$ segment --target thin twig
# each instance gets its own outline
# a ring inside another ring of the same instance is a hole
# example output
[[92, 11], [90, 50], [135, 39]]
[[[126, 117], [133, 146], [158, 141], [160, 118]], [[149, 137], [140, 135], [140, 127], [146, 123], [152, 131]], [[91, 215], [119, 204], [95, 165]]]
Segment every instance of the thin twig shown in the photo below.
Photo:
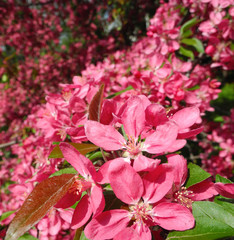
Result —
[[9, 142], [1, 144], [0, 145], [0, 149], [3, 148], [8, 147], [17, 143], [18, 143], [18, 140], [16, 139], [14, 140], [13, 140]]
[[105, 154], [102, 148], [100, 148], [104, 161], [107, 162], [108, 161], [105, 156]]

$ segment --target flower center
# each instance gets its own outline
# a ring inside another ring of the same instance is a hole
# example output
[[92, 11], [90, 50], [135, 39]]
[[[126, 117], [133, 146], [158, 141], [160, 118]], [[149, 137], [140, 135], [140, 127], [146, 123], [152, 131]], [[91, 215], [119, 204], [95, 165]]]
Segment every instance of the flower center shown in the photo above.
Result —
[[70, 91], [63, 90], [62, 93], [62, 95], [65, 101], [68, 102], [70, 101], [68, 100], [70, 100], [72, 96], [72, 92], [69, 90]]
[[141, 143], [139, 141], [139, 143], [135, 141], [134, 137], [128, 136], [128, 140], [126, 144], [122, 145], [126, 148], [127, 152], [127, 154], [129, 157], [134, 159], [141, 151], [140, 148]]
[[57, 135], [60, 135], [61, 139], [65, 139], [67, 135], [66, 130], [67, 129], [59, 129]]
[[130, 215], [132, 220], [137, 222], [137, 224], [144, 224], [144, 221], [151, 220], [152, 222], [151, 214], [152, 216], [152, 206], [141, 201], [135, 205], [133, 205], [129, 207], [130, 211]]
[[68, 193], [74, 193], [72, 194], [78, 195], [90, 188], [92, 187], [92, 183], [88, 181], [87, 181], [84, 179], [80, 178], [77, 176], [75, 181], [71, 187], [68, 191], [70, 192]]
[[176, 191], [173, 196], [174, 197], [174, 201], [179, 203], [180, 204], [186, 207], [191, 209], [192, 207], [193, 200], [192, 202], [191, 197], [193, 197], [194, 196], [193, 191], [188, 191], [186, 187], [181, 187], [180, 190]]

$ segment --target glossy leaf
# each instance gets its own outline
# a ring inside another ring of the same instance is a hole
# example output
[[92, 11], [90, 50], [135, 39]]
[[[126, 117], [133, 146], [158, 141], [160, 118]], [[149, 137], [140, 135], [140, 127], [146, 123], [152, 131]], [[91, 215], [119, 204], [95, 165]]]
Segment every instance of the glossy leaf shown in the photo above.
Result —
[[192, 87], [187, 89], [189, 91], [191, 91], [196, 90], [200, 88], [200, 85], [196, 85]]
[[84, 233], [84, 231], [83, 231], [80, 237], [80, 240], [89, 240], [88, 237], [87, 239]]
[[123, 90], [120, 91], [108, 96], [107, 99], [110, 99], [122, 94], [123, 93], [130, 90], [134, 89], [131, 85], [129, 86]]
[[[94, 151], [100, 147], [97, 147], [97, 146], [93, 144], [79, 143], [67, 142], [74, 147], [83, 155], [85, 155], [90, 152]], [[61, 150], [60, 149], [58, 145], [57, 144], [51, 152], [49, 156], [49, 158], [62, 158], [64, 157]]]
[[185, 38], [181, 40], [181, 43], [194, 47], [199, 53], [204, 53], [204, 48], [202, 43], [199, 39], [195, 38]]
[[38, 240], [38, 238], [36, 238], [31, 235], [27, 233], [26, 233], [17, 240]]
[[217, 204], [212, 202], [208, 202], [204, 201], [205, 202], [195, 202], [193, 205], [193, 214], [195, 218], [196, 222], [195, 228], [182, 232], [174, 231], [168, 234], [167, 240], [198, 240], [196, 239], [203, 240], [211, 240], [223, 238], [230, 237], [234, 235], [234, 217], [232, 213], [227, 210], [223, 207]]
[[16, 211], [10, 211], [2, 213], [2, 215], [0, 217], [0, 222], [7, 218]]
[[21, 207], [12, 221], [7, 231], [5, 240], [16, 240], [27, 231], [41, 219], [47, 213], [49, 209], [57, 203], [66, 193], [73, 183], [75, 178], [75, 174], [63, 174], [65, 175], [56, 176], [47, 179], [41, 182], [34, 188], [32, 192], [25, 201]]
[[106, 152], [103, 152], [99, 151], [94, 153], [91, 155], [86, 157], [89, 158], [93, 163], [94, 161], [92, 160], [101, 159], [102, 159], [103, 155], [103, 153], [106, 157], [110, 156], [110, 154]]
[[186, 31], [185, 31], [182, 36], [184, 38], [190, 37], [193, 33], [190, 29]]
[[225, 178], [218, 174], [216, 176], [216, 180], [215, 178], [216, 182], [227, 183], [234, 183], [230, 180]]
[[220, 205], [228, 211], [232, 213], [234, 217], [234, 201], [233, 199], [229, 199], [222, 196], [216, 196], [214, 200], [214, 202]]
[[181, 26], [180, 31], [181, 36], [184, 37], [184, 34], [192, 27], [196, 25], [199, 21], [196, 17], [186, 22]]
[[187, 187], [189, 187], [197, 183], [201, 182], [206, 179], [210, 177], [211, 175], [205, 171], [197, 165], [192, 163], [189, 163], [188, 165], [189, 173], [189, 177], [185, 185]]
[[102, 84], [99, 90], [94, 96], [91, 102], [90, 101], [89, 110], [89, 120], [97, 121], [100, 122], [101, 109], [102, 105], [103, 97], [104, 88], [104, 84]]
[[50, 175], [52, 176], [49, 177], [57, 176], [65, 174], [77, 174], [78, 173], [74, 168], [70, 167], [66, 168], [65, 168], [58, 171]]
[[192, 51], [185, 48], [181, 46], [180, 45], [179, 53], [182, 55], [192, 59], [193, 61], [194, 59], [194, 55]]

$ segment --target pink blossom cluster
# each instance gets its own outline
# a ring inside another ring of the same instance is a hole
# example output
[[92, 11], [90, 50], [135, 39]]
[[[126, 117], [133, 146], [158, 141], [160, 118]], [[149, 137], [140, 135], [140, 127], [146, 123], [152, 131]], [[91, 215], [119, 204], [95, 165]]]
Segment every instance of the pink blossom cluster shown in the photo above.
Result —
[[233, 165], [234, 145], [234, 138], [233, 134], [234, 130], [234, 109], [232, 109], [230, 117], [224, 117], [224, 122], [221, 124], [216, 123], [210, 124], [208, 122], [207, 131], [207, 135], [205, 139], [198, 144], [204, 149], [202, 155], [201, 153], [201, 158], [203, 162], [204, 168], [213, 175], [219, 174], [223, 176], [230, 177], [232, 176]]
[[[217, 194], [212, 182], [205, 180], [187, 189], [183, 186], [187, 178], [187, 162], [182, 156], [175, 154], [168, 154], [181, 148], [186, 142], [185, 138], [193, 136], [200, 132], [202, 128], [190, 129], [201, 115], [197, 107], [189, 107], [178, 111], [172, 115], [167, 113], [164, 107], [156, 103], [152, 103], [143, 95], [137, 95], [129, 98], [126, 102], [119, 106], [110, 119], [108, 115], [104, 115], [110, 106], [104, 104], [99, 122], [87, 119], [84, 124], [85, 135], [89, 141], [105, 150], [107, 156], [100, 162], [93, 164], [89, 159], [82, 155], [73, 147], [67, 143], [60, 143], [60, 148], [65, 158], [79, 173], [73, 185], [68, 192], [55, 206], [62, 208], [67, 208], [81, 199], [75, 209], [71, 223], [72, 228], [76, 229], [82, 227], [92, 215], [92, 219], [85, 228], [85, 235], [90, 239], [123, 239], [123, 237], [132, 238], [151, 239], [151, 228], [158, 225], [164, 229], [181, 231], [192, 228], [194, 224], [194, 219], [191, 210], [193, 201], [208, 199]], [[109, 183], [116, 197], [122, 202], [120, 209], [115, 209], [103, 212], [105, 205], [104, 193], [109, 190], [103, 188]], [[167, 155], [167, 163], [163, 163], [157, 156]], [[82, 196], [84, 190], [88, 193]]]
[[[5, 212], [13, 211], [14, 212], [20, 208], [37, 183], [42, 181], [59, 169], [57, 167], [61, 159], [53, 159], [49, 161], [48, 156], [52, 148], [50, 142], [46, 141], [44, 137], [38, 131], [34, 134], [30, 134], [23, 140], [21, 144], [16, 144], [11, 147], [12, 153], [16, 155], [10, 158], [10, 159], [3, 155], [3, 163], [0, 170], [0, 181], [2, 185], [0, 199], [1, 199], [0, 208], [0, 216]], [[68, 238], [67, 233], [70, 228], [71, 218], [73, 210], [70, 208], [65, 210], [53, 208], [37, 225], [35, 229], [30, 230], [31, 234], [45, 240], [52, 239], [64, 239], [71, 239], [72, 233]], [[36, 119], [34, 114], [31, 114], [23, 124], [22, 132], [27, 130], [25, 129], [31, 129], [35, 126]], [[15, 215], [14, 213], [0, 223], [7, 226], [11, 221]], [[11, 181], [11, 185], [5, 185], [9, 180]]]
[[234, 58], [233, 49], [232, 43], [234, 39], [234, 11], [233, 2], [230, 0], [225, 1], [217, 0], [201, 0], [202, 4], [209, 9], [208, 14], [208, 18], [206, 19], [200, 24], [199, 29], [202, 33], [202, 36], [207, 43], [205, 51], [207, 55], [211, 57], [213, 62], [210, 67], [221, 67], [226, 70], [230, 70], [233, 69], [234, 62]]
[[[100, 40], [95, 31], [102, 27], [96, 26], [94, 22], [96, 10], [95, 2], [84, 2], [77, 7], [72, 7], [75, 2], [69, 4], [62, 1], [46, 1], [46, 2], [34, 0], [29, 3], [11, 0], [9, 1], [2, 1], [0, 5], [0, 55], [1, 59], [0, 68], [0, 82], [1, 80], [0, 95], [1, 108], [0, 111], [0, 125], [9, 127], [8, 134], [13, 135], [15, 131], [10, 131], [13, 127], [23, 128], [21, 122], [31, 113], [34, 106], [43, 103], [46, 92], [56, 92], [58, 83], [69, 81], [74, 74], [80, 72], [89, 62], [100, 60], [115, 48], [113, 37], [108, 37]], [[1, 135], [0, 142], [6, 142], [13, 139]], [[68, 44], [64, 39], [68, 35], [72, 40]], [[92, 31], [87, 27], [90, 21], [93, 22], [91, 27]], [[15, 120], [20, 120], [15, 127]], [[102, 8], [99, 4], [99, 9], [101, 12]], [[81, 25], [78, 29], [77, 22]]]
[[[1, 141], [6, 142], [19, 137], [21, 142], [10, 147], [12, 156], [8, 157], [2, 153], [0, 172], [1, 193], [0, 214], [18, 209], [37, 183], [42, 181], [63, 167], [65, 159], [47, 158], [54, 147], [53, 143], [66, 141], [78, 143], [89, 141], [102, 148], [104, 156], [93, 163], [68, 144], [63, 142], [59, 145], [64, 157], [79, 173], [72, 187], [67, 193], [36, 226], [30, 233], [40, 239], [72, 239], [74, 233], [67, 235], [70, 226], [74, 229], [84, 226], [92, 215], [92, 219], [85, 228], [85, 235], [91, 239], [122, 239], [127, 236], [131, 239], [151, 239], [151, 233], [159, 240], [161, 229], [172, 230], [185, 230], [193, 227], [192, 202], [209, 199], [223, 191], [223, 185], [219, 188], [208, 179], [187, 189], [184, 185], [187, 179], [187, 160], [175, 153], [187, 144], [186, 139], [192, 139], [203, 130], [202, 121], [206, 111], [214, 111], [209, 102], [218, 97], [220, 83], [214, 74], [213, 67], [221, 67], [225, 70], [232, 70], [234, 65], [231, 44], [233, 37], [233, 8], [230, 1], [171, 1], [161, 4], [151, 22], [146, 36], [135, 43], [129, 49], [116, 51], [95, 65], [90, 63], [92, 57], [96, 54], [98, 59], [103, 58], [97, 54], [97, 46], [108, 47], [105, 53], [112, 52], [115, 46], [112, 38], [101, 42], [92, 31], [88, 32], [85, 24], [81, 29], [88, 46], [85, 51], [78, 41], [71, 44], [68, 50], [64, 45], [61, 51], [48, 50], [50, 40], [58, 45], [58, 36], [61, 31], [57, 14], [41, 16], [36, 9], [31, 9], [28, 18], [33, 17], [33, 21], [20, 21], [15, 27], [4, 28], [4, 23], [0, 28], [6, 34], [0, 37], [9, 44], [15, 47], [17, 56], [24, 55], [26, 60], [13, 69], [7, 69], [15, 65], [10, 64], [10, 58], [5, 59], [5, 65], [0, 67], [1, 74], [6, 73], [10, 76], [9, 82], [1, 86], [0, 100], [2, 104], [0, 123], [10, 125], [8, 132], [0, 132]], [[201, 156], [204, 167], [211, 173], [230, 177], [233, 166], [233, 137], [229, 129], [233, 129], [233, 111], [231, 118], [226, 117], [223, 126], [210, 126], [206, 141], [199, 143], [205, 152]], [[204, 44], [205, 54], [194, 53], [197, 61], [182, 57], [177, 53], [182, 45], [181, 25], [197, 15], [201, 21], [191, 28], [192, 35]], [[89, 107], [101, 84], [105, 84], [103, 101], [99, 121], [90, 120]], [[104, 195], [112, 189], [119, 205], [114, 209], [105, 209]], [[60, 5], [60, 14], [70, 15], [67, 24], [74, 28], [78, 17], [68, 7], [64, 10]], [[13, 7], [13, 1], [9, 1], [9, 9], [4, 10], [12, 13], [3, 21], [9, 21], [8, 26], [13, 22], [20, 6]], [[36, 27], [37, 20], [41, 28], [26, 32], [24, 39], [20, 38], [19, 29]], [[71, 84], [65, 83], [70, 72], [75, 73], [81, 71], [81, 76], [75, 76]], [[79, 16], [84, 18], [89, 7], [83, 6]], [[177, 4], [181, 4], [188, 9], [188, 14], [184, 15]], [[13, 218], [13, 214], [0, 223], [8, 225]], [[45, 5], [46, 10], [57, 12], [54, 5]], [[218, 154], [214, 155], [215, 147], [212, 142], [218, 143]], [[40, 104], [41, 98], [47, 94], [45, 104]], [[39, 49], [46, 49], [46, 54], [40, 56]], [[18, 119], [26, 115], [27, 119], [23, 123]], [[50, 31], [51, 24], [56, 28], [55, 32]], [[70, 207], [80, 200], [75, 209]], [[5, 31], [13, 34], [11, 40]], [[31, 56], [40, 58], [34, 62]], [[92, 24], [91, 29], [97, 28]], [[58, 85], [61, 90], [58, 94]]]

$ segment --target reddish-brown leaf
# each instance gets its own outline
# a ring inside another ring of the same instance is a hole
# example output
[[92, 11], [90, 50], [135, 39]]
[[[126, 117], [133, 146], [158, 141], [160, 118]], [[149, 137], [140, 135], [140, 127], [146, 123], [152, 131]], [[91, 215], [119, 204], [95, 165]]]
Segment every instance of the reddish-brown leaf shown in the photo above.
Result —
[[[94, 151], [99, 148], [99, 147], [93, 144], [79, 143], [67, 142], [70, 144], [74, 147], [83, 155], [85, 155], [90, 152]], [[60, 149], [58, 145], [57, 144], [51, 152], [49, 156], [49, 158], [62, 158], [64, 157], [61, 150]]]
[[68, 144], [70, 144], [74, 147], [83, 155], [85, 155], [90, 152], [97, 150], [99, 147], [91, 143], [92, 144], [83, 143], [79, 144], [81, 143], [75, 143], [71, 142]]
[[100, 122], [101, 109], [103, 100], [104, 84], [102, 84], [99, 90], [95, 95], [91, 101], [89, 107], [89, 120], [92, 120]]
[[12, 221], [7, 231], [5, 240], [16, 240], [27, 231], [41, 219], [47, 213], [49, 209], [57, 203], [66, 193], [73, 183], [75, 178], [75, 174], [63, 174], [63, 175], [51, 177], [43, 181], [37, 185], [21, 207]]

